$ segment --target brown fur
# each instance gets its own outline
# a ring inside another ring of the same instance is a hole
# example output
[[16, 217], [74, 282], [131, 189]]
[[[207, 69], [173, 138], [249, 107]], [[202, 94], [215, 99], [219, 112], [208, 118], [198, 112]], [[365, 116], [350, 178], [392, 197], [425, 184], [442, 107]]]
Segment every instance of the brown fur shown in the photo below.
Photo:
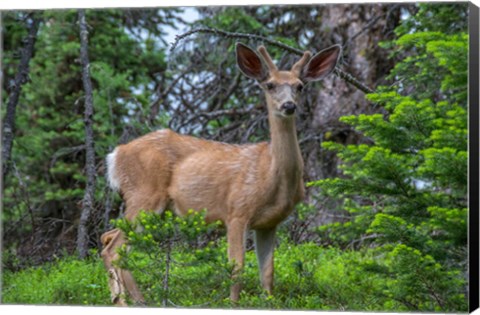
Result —
[[[189, 209], [199, 210], [207, 208], [207, 221], [222, 220], [227, 230], [228, 258], [236, 264], [236, 275], [243, 268], [246, 230], [252, 229], [256, 231], [255, 240], [262, 285], [270, 295], [273, 289], [273, 263], [274, 237], [276, 228], [293, 210], [295, 205], [304, 198], [303, 163], [297, 139], [294, 114], [286, 114], [282, 106], [286, 103], [297, 103], [297, 86], [302, 84], [301, 71], [310, 58], [310, 53], [306, 52], [300, 61], [292, 67], [292, 71], [278, 71], [264, 49], [260, 48], [269, 70], [264, 69], [265, 61], [246, 46], [237, 45], [237, 58], [241, 70], [249, 76], [260, 81], [265, 91], [269, 116], [271, 142], [243, 145], [233, 145], [199, 139], [166, 130], [153, 132], [124, 145], [120, 145], [108, 158], [110, 185], [119, 188], [126, 203], [126, 219], [133, 220], [141, 210], [150, 210], [160, 213], [167, 208], [174, 210], [177, 215], [185, 215]], [[143, 303], [143, 298], [130, 272], [113, 267], [112, 262], [117, 259], [116, 248], [125, 243], [122, 233], [116, 229], [103, 234], [101, 239], [104, 246], [102, 253], [105, 265], [110, 274], [109, 283], [114, 303], [126, 306], [125, 295], [129, 293], [136, 302]], [[241, 286], [237, 283], [232, 286], [230, 296], [233, 301], [238, 301]], [[267, 89], [265, 83], [275, 84], [275, 89]], [[330, 53], [325, 60], [339, 59]]]

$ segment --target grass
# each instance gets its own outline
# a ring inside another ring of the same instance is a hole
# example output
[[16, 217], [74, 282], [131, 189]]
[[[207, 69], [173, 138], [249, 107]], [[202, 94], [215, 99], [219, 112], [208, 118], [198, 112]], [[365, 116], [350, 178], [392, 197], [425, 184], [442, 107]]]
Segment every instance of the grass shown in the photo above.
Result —
[[67, 257], [38, 267], [33, 267], [14, 273], [7, 271], [3, 272], [2, 303], [7, 304], [63, 305], [109, 305], [110, 301], [110, 294], [108, 290], [107, 277], [102, 263], [99, 258], [93, 258], [85, 260], [79, 260], [74, 257]]
[[[321, 248], [314, 244], [293, 245], [283, 242], [277, 250], [275, 258], [275, 296], [267, 296], [260, 287], [256, 258], [253, 251], [247, 252], [245, 268], [243, 276], [244, 287], [239, 304], [233, 306], [228, 299], [229, 285], [228, 273], [220, 270], [218, 264], [201, 261], [195, 264], [195, 253], [175, 253], [173, 257], [176, 262], [170, 270], [169, 293], [170, 306], [205, 308], [283, 309], [336, 310], [385, 310], [386, 305], [391, 310], [401, 310], [400, 304], [387, 301], [380, 293], [386, 281], [376, 273], [368, 273], [361, 267], [366, 264], [374, 264], [374, 258], [371, 252], [343, 252], [334, 248]], [[9, 304], [92, 305], [110, 305], [110, 297], [107, 281], [107, 275], [98, 254], [90, 258], [82, 261], [70, 256], [39, 267], [30, 268], [14, 273], [6, 271], [3, 276], [3, 303]], [[164, 274], [160, 270], [146, 269], [152, 272], [136, 272], [137, 279], [143, 290], [149, 306], [161, 306], [163, 290], [162, 283]], [[145, 262], [144, 266], [161, 268], [161, 261]], [[226, 255], [226, 245], [224, 244], [217, 249]]]
[[[261, 289], [256, 258], [253, 250], [246, 253], [244, 270], [240, 279], [243, 285], [240, 301], [234, 304], [228, 299], [233, 267], [227, 260], [227, 246], [225, 238], [208, 238], [210, 231], [217, 227], [205, 224], [201, 213], [195, 213], [182, 219], [168, 212], [163, 216], [141, 213], [136, 223], [120, 219], [117, 223], [128, 238], [131, 250], [127, 252], [126, 247], [121, 247], [118, 252], [121, 257], [118, 266], [131, 270], [145, 297], [147, 306], [153, 307], [230, 308], [257, 309], [358, 311], [419, 311], [462, 310], [466, 308], [466, 303], [461, 291], [463, 283], [457, 272], [445, 270], [430, 257], [423, 257], [420, 252], [404, 245], [397, 245], [392, 252], [385, 248], [364, 248], [360, 250], [342, 250], [336, 247], [325, 248], [313, 243], [293, 244], [284, 234], [279, 233], [280, 244], [275, 253], [275, 283], [274, 296], [269, 296]], [[86, 305], [111, 305], [106, 271], [98, 254], [92, 252], [91, 258], [80, 260], [74, 257], [65, 257], [44, 265], [15, 272], [6, 271], [3, 276], [3, 303], [11, 304]]]

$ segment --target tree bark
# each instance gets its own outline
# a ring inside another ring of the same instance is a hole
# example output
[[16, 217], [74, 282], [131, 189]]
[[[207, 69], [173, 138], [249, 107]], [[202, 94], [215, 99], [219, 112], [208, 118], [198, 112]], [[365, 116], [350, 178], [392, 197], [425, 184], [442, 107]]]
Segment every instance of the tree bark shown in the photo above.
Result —
[[3, 179], [7, 174], [9, 169], [9, 165], [15, 132], [15, 118], [16, 110], [23, 84], [27, 83], [29, 71], [29, 63], [33, 55], [35, 42], [37, 37], [37, 34], [41, 20], [38, 13], [32, 15], [32, 21], [28, 28], [28, 34], [25, 40], [25, 44], [21, 52], [21, 58], [17, 73], [14, 80], [7, 104], [6, 113], [3, 123], [3, 140], [2, 157], [3, 169], [2, 167]]
[[374, 91], [378, 85], [385, 84], [385, 78], [394, 65], [392, 60], [388, 56], [389, 51], [380, 47], [379, 42], [393, 39], [394, 35], [393, 30], [400, 20], [400, 7], [395, 4], [371, 4], [340, 4], [324, 6], [319, 14], [322, 23], [319, 29], [319, 34], [325, 34], [324, 38], [315, 39], [327, 47], [332, 44], [341, 43], [343, 47], [343, 54], [340, 67], [345, 72], [351, 75], [372, 91], [361, 89], [353, 84], [349, 84], [344, 80], [339, 80], [338, 76], [342, 77], [341, 73], [337, 72], [337, 76], [330, 76], [322, 81], [322, 88], [318, 90], [316, 100], [312, 100], [312, 118], [305, 130], [310, 130], [321, 136], [319, 141], [309, 141], [303, 148], [306, 153], [306, 172], [309, 180], [339, 176], [338, 161], [333, 152], [327, 152], [320, 147], [321, 141], [333, 141], [345, 144], [359, 143], [361, 136], [348, 126], [339, 122], [339, 118], [346, 115], [357, 115], [363, 113], [372, 113], [378, 110], [365, 98], [365, 94]]
[[83, 200], [83, 206], [78, 229], [77, 240], [77, 249], [80, 258], [85, 258], [88, 253], [88, 221], [94, 208], [95, 179], [96, 173], [93, 128], [93, 97], [92, 86], [89, 69], [90, 65], [88, 54], [88, 33], [85, 15], [85, 10], [79, 10], [78, 14], [80, 31], [80, 55], [82, 67], [82, 77], [85, 94], [85, 109], [84, 114], [85, 134], [86, 156], [85, 168], [86, 170], [86, 183], [85, 192]]

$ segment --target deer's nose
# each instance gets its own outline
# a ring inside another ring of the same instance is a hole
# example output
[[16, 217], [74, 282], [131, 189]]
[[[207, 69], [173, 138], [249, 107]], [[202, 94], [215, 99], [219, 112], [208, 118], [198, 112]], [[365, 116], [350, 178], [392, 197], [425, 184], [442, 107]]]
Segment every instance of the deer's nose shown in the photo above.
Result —
[[289, 101], [282, 104], [281, 109], [286, 115], [291, 115], [295, 112], [296, 108], [296, 104], [292, 102]]

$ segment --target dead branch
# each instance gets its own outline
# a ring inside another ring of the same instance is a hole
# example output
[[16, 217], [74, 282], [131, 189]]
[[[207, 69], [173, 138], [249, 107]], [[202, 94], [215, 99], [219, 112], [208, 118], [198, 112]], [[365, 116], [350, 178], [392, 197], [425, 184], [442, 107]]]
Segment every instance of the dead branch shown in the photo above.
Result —
[[88, 251], [88, 221], [94, 208], [95, 182], [96, 173], [95, 160], [94, 138], [93, 131], [93, 92], [89, 69], [90, 65], [88, 54], [88, 33], [85, 15], [85, 10], [79, 10], [78, 14], [80, 33], [80, 55], [82, 67], [82, 77], [85, 94], [85, 110], [84, 114], [85, 132], [86, 160], [86, 177], [87, 177], [84, 197], [77, 238], [77, 247], [80, 258], [86, 258]]
[[[180, 41], [187, 37], [196, 33], [206, 33], [224, 37], [227, 38], [232, 38], [254, 40], [258, 40], [268, 44], [282, 49], [288, 52], [301, 56], [303, 55], [303, 51], [299, 49], [290, 46], [274, 40], [272, 40], [260, 35], [242, 33], [230, 32], [224, 31], [212, 28], [198, 28], [176, 36], [175, 40], [170, 50], [173, 51], [176, 47]], [[374, 92], [375, 91], [359, 81], [351, 75], [342, 70], [337, 66], [334, 73], [347, 82], [351, 84], [366, 94]]]

